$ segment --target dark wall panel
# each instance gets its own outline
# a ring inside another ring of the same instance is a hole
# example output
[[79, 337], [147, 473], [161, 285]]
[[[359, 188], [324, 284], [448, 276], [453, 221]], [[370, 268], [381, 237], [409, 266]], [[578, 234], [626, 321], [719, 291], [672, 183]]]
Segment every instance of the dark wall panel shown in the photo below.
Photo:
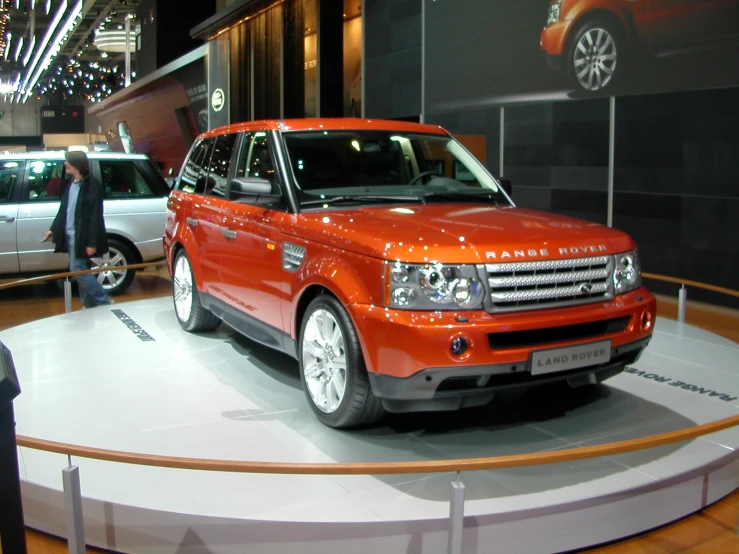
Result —
[[421, 45], [422, 28], [421, 23], [422, 0], [374, 0], [363, 3], [363, 15], [365, 22], [365, 97], [365, 116], [370, 117], [397, 118], [417, 115], [421, 113], [421, 62], [422, 58]]
[[[739, 88], [721, 89], [618, 98], [616, 107], [615, 190], [614, 226], [628, 231], [639, 244], [645, 271], [737, 289], [736, 276], [739, 270], [739, 166], [736, 162], [739, 156]], [[692, 299], [706, 296], [699, 291], [691, 292]]]

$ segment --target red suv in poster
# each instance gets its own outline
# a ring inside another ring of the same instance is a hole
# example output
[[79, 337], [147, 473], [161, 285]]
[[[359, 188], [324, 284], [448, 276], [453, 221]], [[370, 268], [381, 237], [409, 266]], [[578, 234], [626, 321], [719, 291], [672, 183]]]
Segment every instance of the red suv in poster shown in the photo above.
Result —
[[541, 32], [540, 47], [553, 69], [566, 71], [573, 84], [581, 92], [609, 92], [623, 76], [625, 68], [648, 70], [646, 64], [640, 68], [643, 60], [633, 54], [646, 50], [651, 56], [664, 57], [715, 48], [727, 43], [734, 43], [739, 31], [739, 0], [550, 0], [545, 28]]

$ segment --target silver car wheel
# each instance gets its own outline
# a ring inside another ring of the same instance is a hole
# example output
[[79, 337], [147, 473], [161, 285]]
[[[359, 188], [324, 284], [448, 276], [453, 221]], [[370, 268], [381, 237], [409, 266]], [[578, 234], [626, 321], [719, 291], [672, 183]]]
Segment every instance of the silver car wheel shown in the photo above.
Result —
[[342, 331], [333, 315], [325, 309], [318, 309], [311, 314], [306, 326], [302, 346], [302, 365], [306, 387], [315, 406], [324, 413], [333, 413], [339, 408], [344, 397], [346, 386], [346, 351]]
[[175, 309], [178, 319], [182, 322], [187, 322], [190, 318], [192, 310], [193, 294], [193, 279], [189, 261], [186, 256], [180, 256], [177, 260], [175, 265], [173, 279], [173, 288]]
[[110, 247], [108, 252], [102, 257], [91, 257], [92, 269], [107, 268], [107, 271], [102, 272], [95, 274], [98, 281], [104, 289], [109, 290], [114, 289], [119, 286], [125, 280], [128, 270], [120, 268], [129, 264], [123, 253], [114, 247]]
[[617, 50], [616, 43], [612, 35], [606, 30], [602, 28], [593, 28], [584, 33], [578, 42], [574, 52], [574, 73], [579, 84], [584, 89], [590, 91], [597, 91], [603, 89], [612, 79], [616, 69], [617, 59]]

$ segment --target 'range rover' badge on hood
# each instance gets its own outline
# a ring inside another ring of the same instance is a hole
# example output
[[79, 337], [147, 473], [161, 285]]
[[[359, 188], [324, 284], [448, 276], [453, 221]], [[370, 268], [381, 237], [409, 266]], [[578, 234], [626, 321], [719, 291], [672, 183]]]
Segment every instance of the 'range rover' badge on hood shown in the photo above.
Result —
[[[525, 249], [523, 250], [499, 251], [490, 251], [486, 252], [486, 259], [491, 260], [498, 260], [527, 258], [550, 257], [550, 249]], [[553, 255], [570, 257], [573, 256], [585, 256], [607, 252], [607, 245], [599, 244], [601, 245], [574, 246], [570, 247], [561, 247], [552, 251]]]

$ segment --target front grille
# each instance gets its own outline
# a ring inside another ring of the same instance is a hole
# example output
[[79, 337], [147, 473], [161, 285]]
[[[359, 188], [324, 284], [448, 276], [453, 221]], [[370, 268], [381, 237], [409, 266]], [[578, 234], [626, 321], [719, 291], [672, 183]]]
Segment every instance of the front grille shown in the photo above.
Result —
[[489, 294], [485, 309], [492, 313], [551, 308], [590, 303], [606, 300], [613, 297], [612, 286], [613, 260], [611, 256], [594, 257], [546, 261], [494, 263], [484, 265], [488, 275]]

